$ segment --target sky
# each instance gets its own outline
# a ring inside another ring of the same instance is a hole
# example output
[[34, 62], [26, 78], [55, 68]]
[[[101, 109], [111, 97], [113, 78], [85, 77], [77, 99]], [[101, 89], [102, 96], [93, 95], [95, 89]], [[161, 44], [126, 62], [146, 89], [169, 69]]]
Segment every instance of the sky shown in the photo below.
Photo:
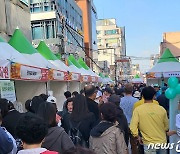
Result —
[[[162, 36], [164, 32], [171, 32], [180, 31], [180, 0], [93, 0], [97, 10], [98, 19], [111, 18], [115, 18], [119, 27], [125, 26], [126, 32], [126, 42], [127, 56], [150, 57], [151, 54], [159, 53], [159, 45], [162, 40]], [[133, 60], [133, 63], [139, 63], [141, 71], [143, 72], [147, 71], [150, 67], [150, 60]]]

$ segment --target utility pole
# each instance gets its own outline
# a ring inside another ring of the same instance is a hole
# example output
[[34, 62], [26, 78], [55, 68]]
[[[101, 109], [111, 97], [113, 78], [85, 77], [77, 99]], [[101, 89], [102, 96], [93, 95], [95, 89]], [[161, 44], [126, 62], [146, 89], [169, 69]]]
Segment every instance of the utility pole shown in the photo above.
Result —
[[65, 20], [63, 16], [61, 22], [62, 23], [62, 27], [61, 34], [62, 32], [61, 37], [61, 52], [60, 50], [61, 53], [64, 57], [63, 61], [64, 60], [65, 60], [66, 53], [65, 48]]

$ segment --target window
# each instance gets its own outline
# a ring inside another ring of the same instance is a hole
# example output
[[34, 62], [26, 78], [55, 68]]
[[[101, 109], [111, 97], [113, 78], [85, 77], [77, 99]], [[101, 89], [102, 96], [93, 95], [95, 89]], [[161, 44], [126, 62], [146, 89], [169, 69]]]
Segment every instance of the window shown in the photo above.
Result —
[[97, 30], [97, 35], [101, 34], [101, 31]]
[[33, 40], [39, 39], [43, 39], [56, 38], [56, 31], [55, 24], [55, 20], [51, 21], [47, 21], [32, 23], [32, 36]]
[[37, 39], [43, 39], [43, 26], [42, 28], [40, 24], [38, 25], [37, 25], [33, 27], [32, 28], [32, 36], [34, 40]]
[[105, 35], [111, 35], [118, 34], [118, 30], [116, 29], [112, 30], [105, 30]]

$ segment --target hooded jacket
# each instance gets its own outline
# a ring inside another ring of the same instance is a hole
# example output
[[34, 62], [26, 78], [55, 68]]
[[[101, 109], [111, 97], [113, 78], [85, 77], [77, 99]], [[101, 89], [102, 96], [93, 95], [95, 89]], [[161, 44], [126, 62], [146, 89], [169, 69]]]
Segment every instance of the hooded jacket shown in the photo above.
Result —
[[45, 138], [45, 140], [42, 145], [42, 147], [43, 147], [47, 149], [52, 151], [56, 151], [60, 153], [62, 153], [71, 148], [74, 148], [74, 145], [72, 141], [71, 140], [68, 135], [62, 127], [55, 126], [57, 127], [53, 127], [49, 128], [48, 133], [48, 134]]
[[91, 132], [90, 143], [90, 148], [98, 154], [127, 154], [127, 148], [126, 144], [124, 140], [123, 134], [120, 129], [120, 128], [117, 127], [117, 125], [115, 125], [112, 123], [105, 121], [101, 121], [94, 129], [93, 128]]

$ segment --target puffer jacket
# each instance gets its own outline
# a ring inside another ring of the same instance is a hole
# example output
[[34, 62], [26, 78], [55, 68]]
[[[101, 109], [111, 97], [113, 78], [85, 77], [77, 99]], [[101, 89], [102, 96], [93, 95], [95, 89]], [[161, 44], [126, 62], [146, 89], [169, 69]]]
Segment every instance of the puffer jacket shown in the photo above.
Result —
[[128, 153], [126, 143], [125, 144], [123, 133], [122, 133], [120, 128], [115, 124], [109, 122], [103, 121], [104, 122], [100, 122], [91, 132], [90, 140], [90, 147], [95, 153], [100, 154], [126, 154]]

